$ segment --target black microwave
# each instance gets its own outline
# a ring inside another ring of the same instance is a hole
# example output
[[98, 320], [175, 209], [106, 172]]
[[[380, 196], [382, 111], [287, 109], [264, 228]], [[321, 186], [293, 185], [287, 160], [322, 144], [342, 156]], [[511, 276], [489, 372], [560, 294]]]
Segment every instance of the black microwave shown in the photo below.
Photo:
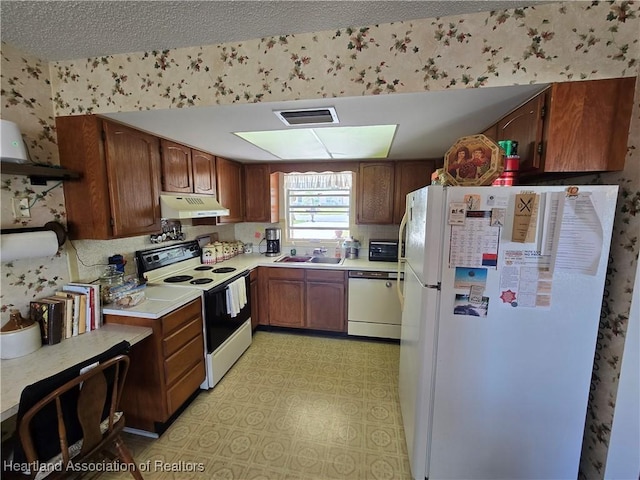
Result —
[[368, 255], [369, 261], [375, 261], [398, 262], [398, 240], [386, 240], [369, 240], [369, 248]]

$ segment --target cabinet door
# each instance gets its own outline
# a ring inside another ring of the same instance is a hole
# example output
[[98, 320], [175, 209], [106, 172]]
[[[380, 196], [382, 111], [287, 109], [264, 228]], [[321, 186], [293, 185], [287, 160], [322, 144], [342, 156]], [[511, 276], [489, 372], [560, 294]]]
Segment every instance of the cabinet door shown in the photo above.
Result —
[[435, 163], [432, 159], [423, 161], [405, 161], [397, 162], [395, 166], [394, 210], [393, 223], [398, 224], [400, 223], [404, 214], [406, 205], [406, 194], [430, 184], [431, 176], [435, 168]]
[[183, 145], [162, 139], [161, 144], [162, 185], [163, 190], [168, 192], [185, 193], [193, 193], [192, 160], [191, 149]]
[[269, 325], [300, 328], [304, 327], [305, 306], [304, 269], [271, 267], [260, 271], [260, 280], [266, 280], [260, 285], [265, 287], [266, 299], [267, 321]]
[[496, 141], [497, 137], [498, 137], [497, 132], [498, 126], [497, 122], [486, 129], [485, 131], [481, 132], [483, 134], [489, 138], [495, 141]]
[[68, 232], [70, 239], [108, 239], [113, 238], [111, 207], [109, 196], [109, 182], [106, 169], [102, 136], [102, 120], [94, 115], [56, 117], [56, 129], [61, 166], [81, 173], [81, 179], [63, 183]]
[[276, 279], [269, 279], [268, 288], [268, 308], [269, 324], [274, 326], [295, 327], [303, 327], [305, 311], [304, 306], [304, 282], [300, 281]]
[[216, 184], [215, 161], [215, 157], [210, 154], [192, 149], [191, 153], [192, 161], [194, 193], [213, 195], [216, 195]]
[[109, 192], [112, 214], [112, 227], [114, 237], [125, 237], [160, 232], [161, 223], [159, 199], [160, 189], [160, 157], [159, 138], [112, 122], [104, 122], [106, 168], [109, 181]]
[[305, 327], [311, 329], [340, 332], [346, 332], [346, 305], [345, 282], [345, 272], [337, 270], [315, 270], [307, 269], [306, 274], [306, 318]]
[[263, 164], [258, 165], [244, 165], [245, 191], [245, 221], [250, 222], [260, 222], [275, 223], [279, 221], [279, 191], [278, 178], [277, 174], [271, 174], [269, 165]]
[[393, 193], [394, 185], [394, 162], [364, 162], [360, 164], [358, 178], [357, 182], [358, 186], [357, 207], [357, 223], [362, 224], [389, 224], [393, 223], [393, 205], [394, 197]]
[[230, 215], [218, 217], [218, 223], [222, 224], [227, 223], [235, 223], [243, 221], [243, 199], [242, 176], [242, 165], [238, 163], [220, 157], [216, 157], [217, 190], [219, 203], [230, 211]]
[[545, 120], [544, 172], [583, 172], [612, 171], [624, 169], [635, 84], [635, 77], [556, 83], [552, 85], [548, 111]]
[[514, 140], [518, 142], [518, 154], [520, 158], [520, 174], [536, 173], [542, 170], [542, 158], [543, 112], [548, 90], [546, 90], [529, 101], [499, 121], [497, 127], [497, 136], [496, 141], [505, 140]]

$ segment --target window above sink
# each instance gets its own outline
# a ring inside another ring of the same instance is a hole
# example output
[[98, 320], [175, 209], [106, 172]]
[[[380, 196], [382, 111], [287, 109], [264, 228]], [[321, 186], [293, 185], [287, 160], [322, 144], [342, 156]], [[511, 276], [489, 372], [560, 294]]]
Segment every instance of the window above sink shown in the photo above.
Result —
[[286, 203], [285, 208], [285, 239], [289, 242], [294, 242], [298, 244], [342, 240], [350, 237], [350, 226], [352, 198], [352, 172], [342, 172], [336, 173], [326, 172], [324, 173], [302, 173], [285, 174], [284, 186]]

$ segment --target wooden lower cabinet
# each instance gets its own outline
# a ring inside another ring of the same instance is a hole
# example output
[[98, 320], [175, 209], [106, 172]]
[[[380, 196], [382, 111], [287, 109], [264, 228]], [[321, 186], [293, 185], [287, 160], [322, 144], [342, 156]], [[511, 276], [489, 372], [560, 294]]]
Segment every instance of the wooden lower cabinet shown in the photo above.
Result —
[[346, 288], [345, 271], [337, 270], [294, 268], [265, 267], [260, 270], [261, 282], [260, 309], [262, 313], [261, 324], [273, 326], [340, 332], [346, 332]]
[[283, 268], [267, 268], [267, 285], [268, 299], [267, 308], [269, 325], [278, 326], [304, 328], [305, 310], [305, 269]]
[[250, 283], [251, 317], [251, 321], [252, 331], [256, 329], [259, 324], [260, 319], [259, 298], [260, 285], [259, 284], [259, 268], [253, 268], [250, 273]]
[[306, 270], [306, 318], [305, 327], [310, 329], [340, 332], [345, 332], [345, 317], [346, 296], [345, 287], [345, 271], [333, 270]]
[[159, 319], [153, 319], [114, 315], [104, 315], [104, 323], [112, 323], [150, 327], [153, 331], [152, 335], [132, 347], [129, 355], [131, 360], [124, 389], [122, 394], [121, 407], [127, 417], [127, 426], [153, 432], [159, 424], [166, 422], [200, 386], [205, 378], [204, 341], [203, 335], [202, 304], [199, 298]]

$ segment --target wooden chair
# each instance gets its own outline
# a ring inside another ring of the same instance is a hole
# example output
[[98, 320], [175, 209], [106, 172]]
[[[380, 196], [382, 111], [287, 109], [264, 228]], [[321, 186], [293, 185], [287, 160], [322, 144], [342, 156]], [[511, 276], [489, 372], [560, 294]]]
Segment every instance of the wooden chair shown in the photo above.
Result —
[[[96, 472], [96, 460], [100, 462], [99, 454], [103, 454], [112, 461], [118, 460], [124, 463], [120, 468], [128, 470], [136, 480], [144, 480], [120, 434], [125, 425], [124, 413], [117, 411], [129, 364], [129, 356], [121, 354], [101, 362], [83, 366], [77, 375], [51, 391], [22, 415], [18, 414], [17, 437], [20, 443], [15, 445], [13, 465], [10, 469], [13, 477], [22, 478], [41, 479], [53, 479], [64, 478], [75, 472]], [[30, 465], [29, 471], [25, 472], [24, 465]], [[20, 403], [26, 398], [24, 391]], [[115, 446], [115, 456], [111, 450]]]

